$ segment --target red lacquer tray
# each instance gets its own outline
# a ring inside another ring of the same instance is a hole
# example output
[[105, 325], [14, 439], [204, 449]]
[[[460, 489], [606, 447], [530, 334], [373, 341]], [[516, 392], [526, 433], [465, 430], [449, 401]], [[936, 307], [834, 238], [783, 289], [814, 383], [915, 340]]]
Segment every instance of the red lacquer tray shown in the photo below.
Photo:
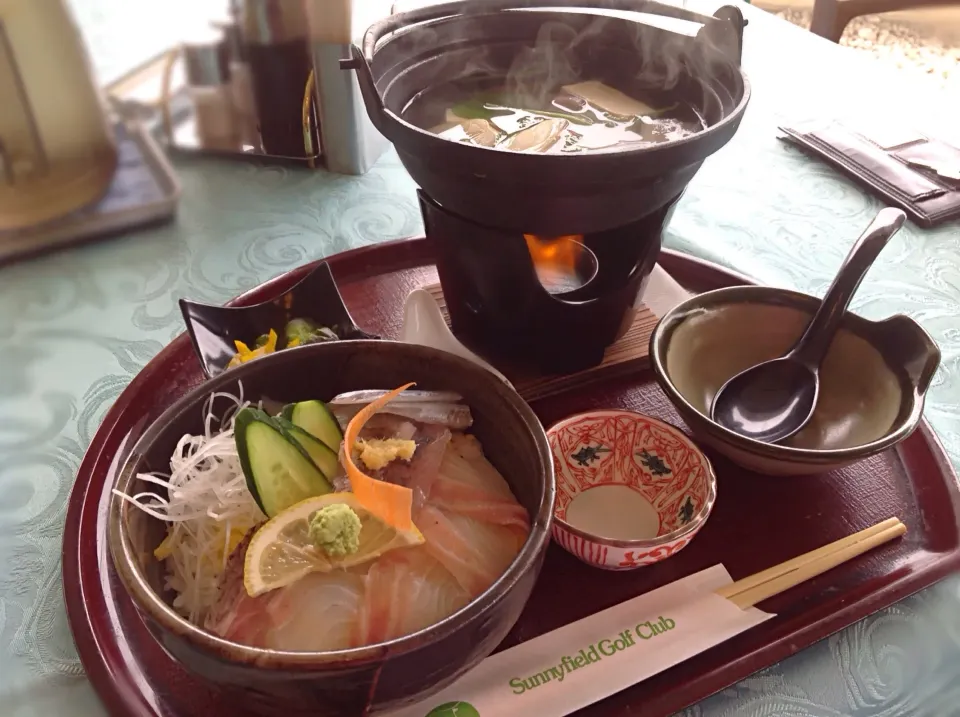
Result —
[[[712, 454], [718, 478], [718, 499], [712, 516], [695, 541], [677, 556], [657, 565], [621, 574], [589, 568], [553, 544], [530, 603], [503, 646], [510, 646], [714, 564], [723, 563], [736, 580], [896, 514], [909, 526], [905, 539], [880, 548], [760, 605], [777, 617], [717, 647], [582, 711], [582, 715], [604, 717], [669, 715], [938, 580], [960, 566], [960, 497], [956, 477], [932, 431], [925, 424], [898, 448], [838, 472], [801, 478], [773, 478], [747, 472]], [[204, 379], [187, 337], [182, 335], [147, 365], [112, 406], [84, 457], [69, 503], [63, 551], [63, 576], [67, 611], [80, 656], [94, 687], [112, 714], [127, 716], [205, 716], [223, 711], [215, 690], [201, 683], [170, 660], [150, 636], [116, 578], [107, 552], [105, 522], [110, 490], [104, 481], [126, 435], [144, 418], [147, 407], [164, 408]], [[395, 242], [348, 252], [328, 259], [347, 306], [361, 328], [390, 337], [398, 334], [407, 292], [437, 280], [429, 243], [423, 239]], [[599, 407], [628, 408], [684, 425], [646, 371], [631, 378], [598, 383], [533, 404], [545, 425], [578, 411]], [[663, 252], [659, 263], [690, 290], [702, 290], [749, 282], [743, 277], [675, 253]], [[261, 302], [289, 288], [309, 270], [305, 266], [260, 287], [238, 299], [237, 304]]]

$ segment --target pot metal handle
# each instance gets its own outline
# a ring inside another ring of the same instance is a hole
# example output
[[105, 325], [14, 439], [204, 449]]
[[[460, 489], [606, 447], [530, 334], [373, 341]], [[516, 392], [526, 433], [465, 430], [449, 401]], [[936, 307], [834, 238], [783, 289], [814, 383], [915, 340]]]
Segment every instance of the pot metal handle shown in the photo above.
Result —
[[728, 61], [733, 62], [740, 68], [742, 61], [743, 31], [747, 23], [740, 9], [730, 5], [726, 5], [717, 9], [713, 16], [718, 21], [709, 25], [704, 31], [709, 34], [712, 44], [726, 56]]
[[375, 128], [383, 134], [385, 122], [385, 108], [381, 97], [374, 80], [370, 63], [364, 56], [363, 50], [355, 44], [350, 44], [351, 58], [340, 59], [340, 69], [344, 71], [355, 70], [361, 94], [368, 112], [371, 121]]

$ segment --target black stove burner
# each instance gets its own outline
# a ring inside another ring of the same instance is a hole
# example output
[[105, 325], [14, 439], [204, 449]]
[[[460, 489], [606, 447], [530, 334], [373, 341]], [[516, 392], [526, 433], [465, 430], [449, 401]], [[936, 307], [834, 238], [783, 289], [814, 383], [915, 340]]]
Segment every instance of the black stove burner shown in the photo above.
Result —
[[569, 373], [601, 364], [605, 349], [621, 337], [633, 321], [633, 307], [638, 303], [661, 248], [662, 233], [679, 197], [642, 219], [619, 228], [584, 235], [583, 242], [595, 254], [598, 263], [596, 277], [580, 288], [559, 296], [550, 294], [540, 282], [524, 234], [480, 225], [453, 214], [419, 190], [419, 198], [427, 236], [435, 246], [439, 276], [454, 332], [463, 340], [494, 360], [499, 356], [545, 373]]

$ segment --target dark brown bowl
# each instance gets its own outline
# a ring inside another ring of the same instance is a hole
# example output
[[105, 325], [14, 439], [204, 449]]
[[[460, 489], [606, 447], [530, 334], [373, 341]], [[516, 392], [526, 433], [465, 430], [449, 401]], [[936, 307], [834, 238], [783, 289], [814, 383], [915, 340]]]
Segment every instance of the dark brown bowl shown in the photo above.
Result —
[[358, 717], [376, 709], [394, 708], [426, 697], [447, 685], [491, 653], [516, 622], [537, 579], [549, 539], [555, 493], [553, 462], [542, 424], [522, 398], [491, 373], [456, 356], [425, 347], [384, 341], [340, 341], [294, 348], [251, 361], [202, 384], [173, 405], [145, 430], [114, 477], [115, 487], [127, 493], [138, 472], [169, 470], [169, 458], [182, 434], [202, 432], [203, 404], [212, 392], [242, 393], [250, 401], [264, 398], [285, 402], [315, 398], [328, 400], [340, 392], [363, 389], [388, 389], [413, 380], [420, 389], [453, 390], [461, 394], [472, 408], [475, 422], [472, 430], [531, 516], [531, 534], [513, 563], [491, 587], [459, 612], [424, 630], [396, 640], [355, 649], [330, 652], [281, 652], [253, 648], [223, 640], [189, 623], [171, 608], [162, 593], [162, 566], [151, 555], [166, 533], [163, 524], [114, 497], [110, 506], [108, 542], [118, 574], [153, 635], [173, 658], [223, 689], [224, 704], [242, 710], [243, 714]]
[[937, 344], [916, 321], [902, 314], [880, 321], [870, 321], [848, 311], [820, 369], [820, 395], [812, 420], [801, 432], [775, 445], [744, 437], [712, 421], [708, 410], [718, 390], [729, 378], [754, 365], [783, 355], [794, 345], [820, 304], [820, 298], [773, 287], [744, 286], [719, 289], [694, 296], [675, 307], [662, 318], [651, 337], [650, 356], [655, 378], [697, 439], [744, 467], [765, 475], [804, 475], [837, 469], [891, 448], [907, 438], [921, 422], [925, 396], [941, 359]]

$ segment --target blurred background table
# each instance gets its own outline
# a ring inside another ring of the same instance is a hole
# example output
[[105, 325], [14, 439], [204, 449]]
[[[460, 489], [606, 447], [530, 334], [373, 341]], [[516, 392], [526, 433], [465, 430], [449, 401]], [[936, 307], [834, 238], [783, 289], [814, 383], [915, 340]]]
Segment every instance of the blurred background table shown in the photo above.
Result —
[[[185, 197], [175, 224], [0, 268], [0, 712], [8, 717], [93, 716], [104, 712], [84, 676], [65, 620], [60, 573], [60, 547], [65, 506], [80, 459], [103, 414], [134, 375], [183, 328], [176, 301], [181, 295], [218, 303], [301, 263], [351, 248], [422, 232], [413, 184], [392, 153], [364, 177], [347, 177], [207, 160], [177, 161]], [[939, 118], [946, 130], [959, 113], [918, 82], [893, 88], [893, 77], [874, 74], [869, 62], [754, 8], [744, 7], [748, 18], [744, 63], [754, 85], [753, 100], [737, 138], [704, 165], [682, 201], [668, 232], [667, 245], [733, 268], [764, 283], [822, 294], [851, 244], [881, 205], [832, 172], [776, 140], [778, 123], [873, 109], [921, 125]], [[960, 704], [960, 577], [954, 577], [900, 603], [687, 710], [684, 715], [909, 717], [956, 715]], [[917, 318], [940, 343], [944, 359], [926, 413], [957, 466], [960, 459], [960, 226], [921, 231], [908, 223], [880, 257], [857, 296], [853, 310], [873, 319], [904, 311]]]

